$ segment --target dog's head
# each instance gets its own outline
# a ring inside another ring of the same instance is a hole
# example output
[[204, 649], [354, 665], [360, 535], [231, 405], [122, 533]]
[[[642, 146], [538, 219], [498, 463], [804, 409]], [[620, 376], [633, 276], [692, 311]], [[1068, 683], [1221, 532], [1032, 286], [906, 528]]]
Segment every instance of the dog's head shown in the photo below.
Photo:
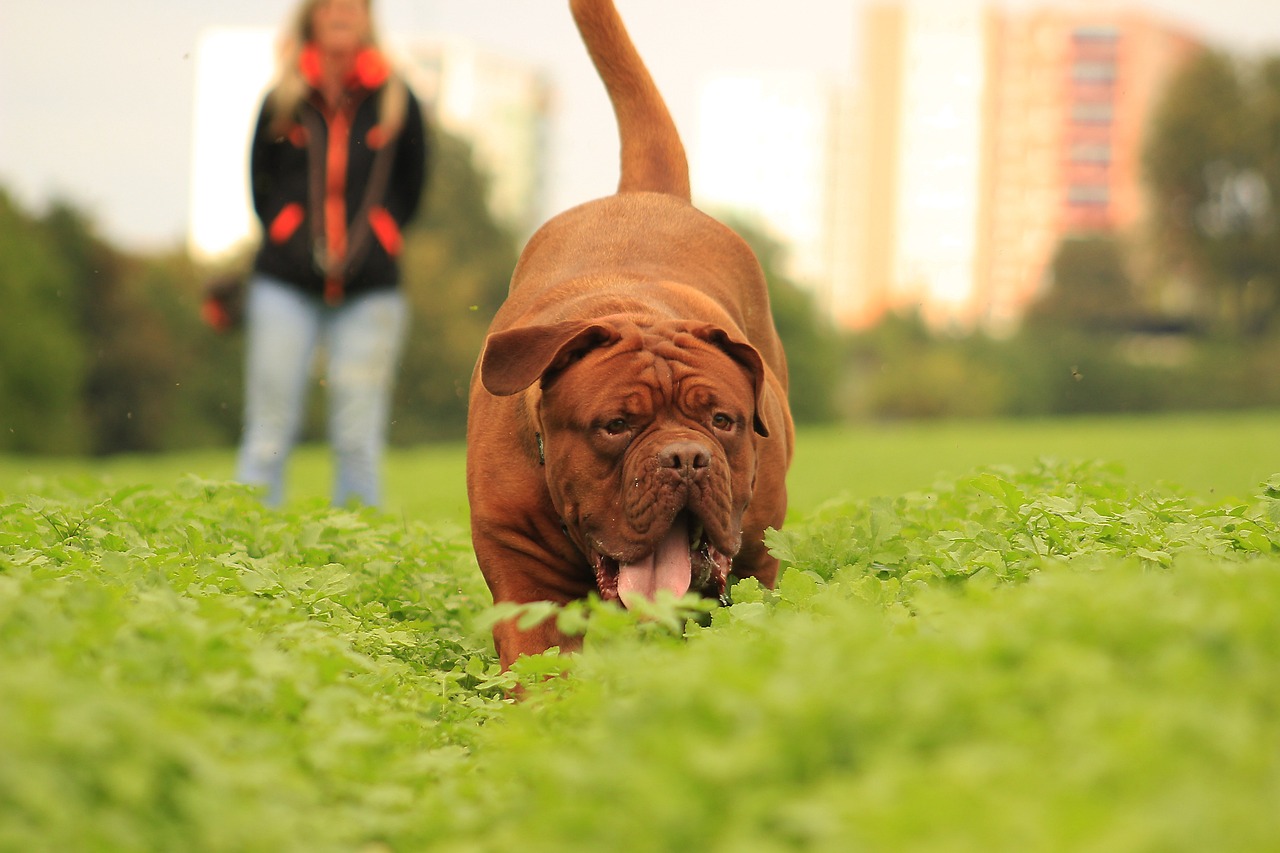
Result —
[[665, 589], [678, 596], [691, 589], [715, 596], [722, 595], [732, 559], [742, 545], [742, 516], [753, 495], [758, 441], [769, 434], [759, 412], [766, 371], [759, 354], [750, 344], [716, 325], [687, 321], [665, 321], [643, 327], [623, 316], [592, 320], [519, 327], [489, 336], [481, 362], [481, 382], [492, 395], [508, 396], [530, 389], [533, 417], [552, 501], [569, 535], [593, 566], [601, 595], [627, 604]]

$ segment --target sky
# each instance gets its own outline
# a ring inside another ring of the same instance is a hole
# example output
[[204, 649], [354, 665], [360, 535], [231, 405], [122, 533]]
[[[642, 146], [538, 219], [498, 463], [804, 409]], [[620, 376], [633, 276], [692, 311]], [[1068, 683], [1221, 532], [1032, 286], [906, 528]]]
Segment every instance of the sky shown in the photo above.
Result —
[[[293, 8], [293, 0], [0, 0], [0, 186], [37, 212], [52, 198], [66, 199], [87, 213], [106, 237], [128, 249], [149, 250], [180, 246], [187, 232], [193, 135], [194, 50], [201, 31], [218, 26], [279, 26]], [[816, 71], [849, 80], [856, 58], [858, 12], [869, 0], [618, 0], [619, 8], [691, 149], [699, 84], [717, 74], [762, 71]], [[375, 15], [387, 40], [456, 34], [545, 70], [558, 90], [552, 118], [549, 213], [612, 192], [617, 180], [617, 138], [607, 102], [574, 29], [565, 0], [375, 0]], [[1154, 12], [1219, 46], [1243, 52], [1280, 51], [1280, 0], [1142, 0], [1124, 5]], [[1060, 0], [1056, 7], [1100, 6], [1105, 0]], [[1016, 9], [1036, 5], [1035, 0], [1006, 0], [998, 5]], [[970, 0], [932, 0], [949, 5]]]

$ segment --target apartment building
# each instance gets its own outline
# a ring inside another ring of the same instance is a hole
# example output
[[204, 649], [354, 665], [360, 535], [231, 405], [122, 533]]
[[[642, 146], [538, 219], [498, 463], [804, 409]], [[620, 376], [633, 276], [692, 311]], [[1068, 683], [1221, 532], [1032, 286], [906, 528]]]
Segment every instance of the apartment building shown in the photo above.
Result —
[[874, 6], [863, 17], [860, 88], [853, 140], [840, 156], [850, 164], [847, 178], [833, 189], [853, 211], [845, 256], [833, 269], [833, 311], [845, 326], [866, 327], [891, 310], [918, 310], [935, 326], [1002, 328], [1014, 323], [1044, 286], [1045, 272], [1062, 238], [1086, 231], [1125, 234], [1141, 226], [1145, 212], [1140, 159], [1147, 123], [1171, 74], [1199, 47], [1196, 40], [1168, 24], [1136, 11], [1038, 9], [1021, 13], [937, 2]]

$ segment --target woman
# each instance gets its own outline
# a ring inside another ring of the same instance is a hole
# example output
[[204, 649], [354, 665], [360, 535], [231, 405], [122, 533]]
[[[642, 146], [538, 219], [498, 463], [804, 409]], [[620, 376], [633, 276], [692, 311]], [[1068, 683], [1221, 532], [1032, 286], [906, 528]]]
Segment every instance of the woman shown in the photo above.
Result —
[[379, 505], [381, 460], [388, 423], [394, 375], [407, 326], [408, 307], [400, 286], [401, 229], [417, 212], [426, 173], [426, 133], [420, 106], [377, 47], [369, 0], [305, 0], [283, 41], [277, 81], [263, 103], [251, 149], [252, 196], [263, 230], [246, 304], [246, 385], [245, 426], [237, 467], [240, 481], [266, 487], [266, 503], [277, 507], [282, 501], [285, 463], [301, 426], [311, 365], [318, 346], [327, 354], [328, 431], [336, 462], [333, 503]]

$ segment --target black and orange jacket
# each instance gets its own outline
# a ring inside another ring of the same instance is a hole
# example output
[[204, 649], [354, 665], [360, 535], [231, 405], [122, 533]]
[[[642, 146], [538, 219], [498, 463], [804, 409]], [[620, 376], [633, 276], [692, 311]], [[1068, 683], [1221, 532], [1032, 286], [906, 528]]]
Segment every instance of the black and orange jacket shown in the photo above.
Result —
[[[390, 172], [385, 188], [365, 213], [367, 188], [378, 151], [385, 142], [378, 120], [379, 98], [391, 72], [386, 62], [375, 51], [366, 51], [348, 84], [347, 94], [341, 106], [331, 110], [313, 88], [284, 133], [272, 132], [269, 95], [260, 112], [252, 144], [250, 163], [252, 199], [264, 232], [253, 269], [336, 303], [350, 294], [399, 286], [402, 230], [417, 212], [427, 175], [428, 146], [425, 119], [415, 97], [408, 91], [403, 127], [394, 142]], [[309, 166], [312, 156], [321, 160], [315, 171]], [[345, 259], [349, 246], [360, 247]], [[304, 50], [303, 73], [309, 73]]]

